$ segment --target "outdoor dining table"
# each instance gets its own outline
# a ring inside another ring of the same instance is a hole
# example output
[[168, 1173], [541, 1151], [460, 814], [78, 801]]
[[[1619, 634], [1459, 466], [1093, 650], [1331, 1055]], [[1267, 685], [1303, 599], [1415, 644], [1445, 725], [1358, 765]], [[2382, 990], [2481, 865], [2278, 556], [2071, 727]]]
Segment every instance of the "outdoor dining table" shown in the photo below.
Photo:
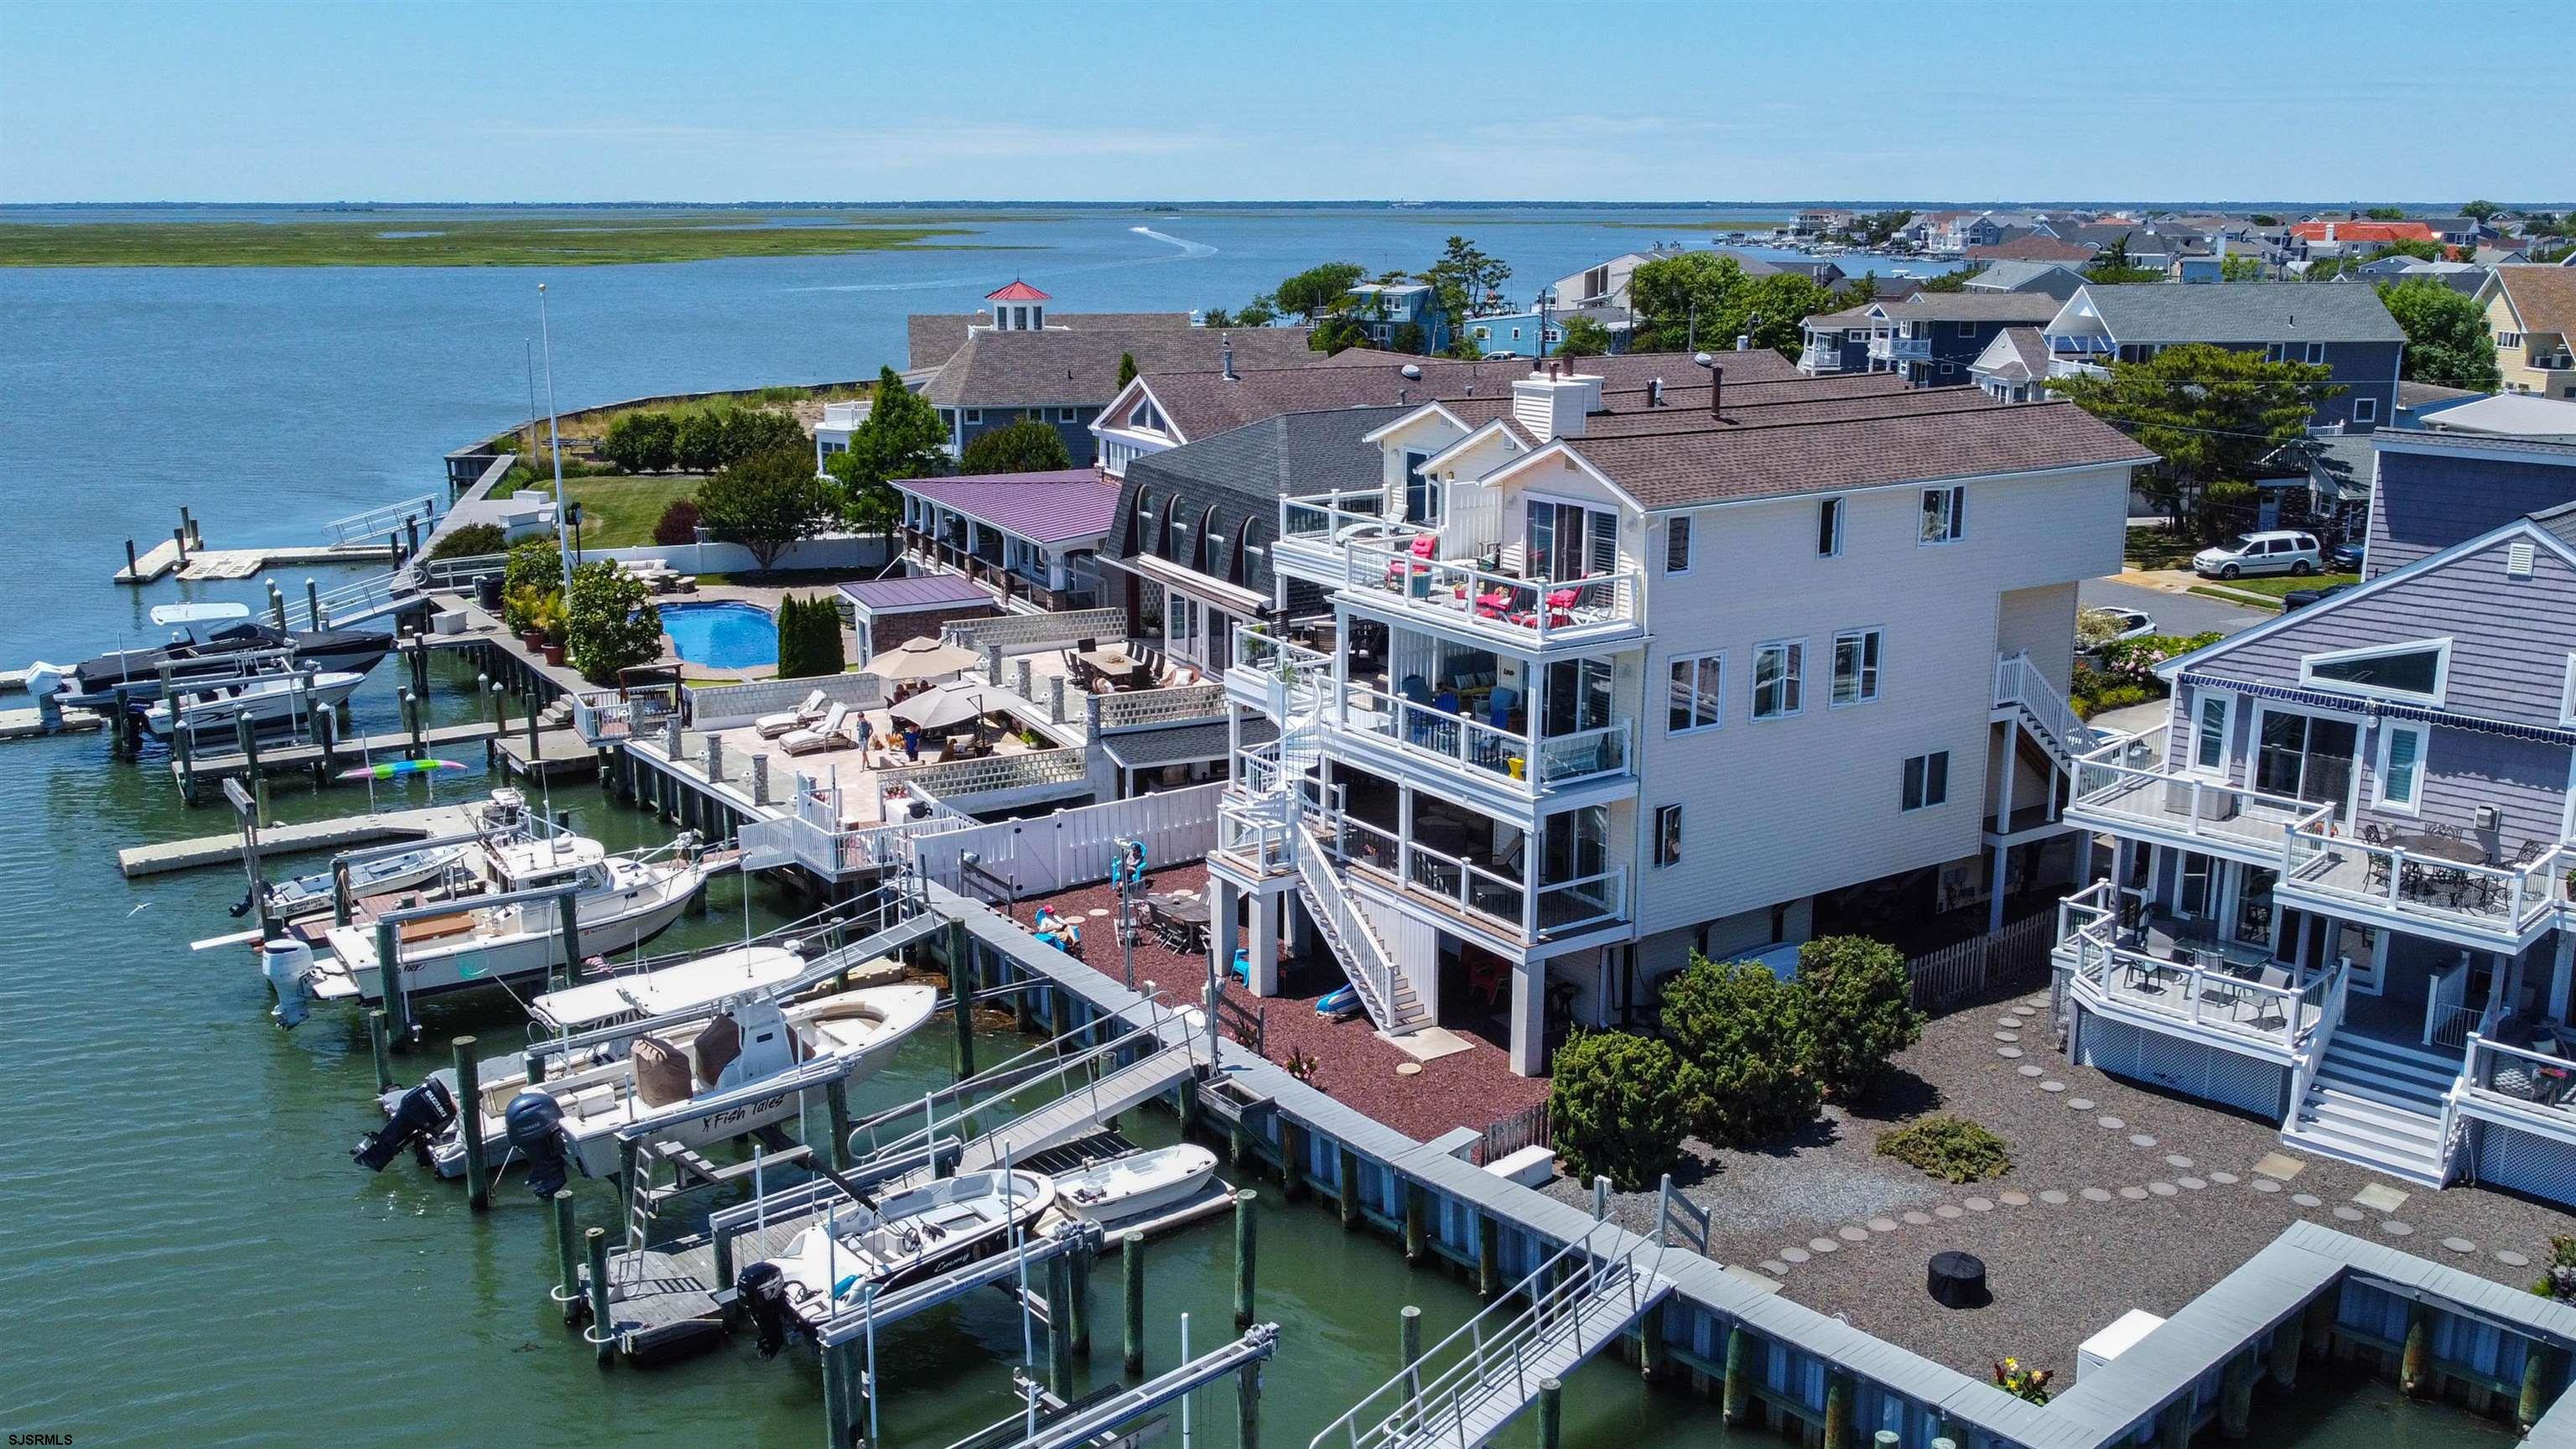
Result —
[[2482, 865], [2488, 863], [2488, 852], [2474, 841], [2458, 837], [2430, 835], [2411, 835], [2398, 838], [2393, 846], [2411, 856], [2437, 859], [2459, 864]]

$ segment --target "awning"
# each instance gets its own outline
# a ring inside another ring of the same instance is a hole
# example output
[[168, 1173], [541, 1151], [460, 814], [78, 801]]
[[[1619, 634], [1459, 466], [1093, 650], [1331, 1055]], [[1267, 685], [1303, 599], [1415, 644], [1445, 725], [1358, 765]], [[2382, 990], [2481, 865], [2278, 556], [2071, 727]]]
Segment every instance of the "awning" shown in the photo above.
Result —
[[1216, 579], [1152, 555], [1113, 557], [1102, 555], [1101, 561], [1122, 568], [1146, 580], [1173, 587], [1238, 616], [1257, 617], [1270, 606], [1270, 599], [1237, 585]]
[[2239, 679], [2187, 669], [2178, 681], [2200, 688], [2230, 691], [2315, 709], [2394, 718], [2558, 746], [2576, 747], [2576, 731], [2497, 720], [2448, 710]]
[[[1119, 766], [1129, 769], [1144, 769], [1225, 759], [1229, 748], [1229, 728], [1226, 722], [1219, 720], [1147, 730], [1140, 730], [1102, 736], [1101, 746]], [[1242, 744], [1248, 748], [1268, 744], [1277, 737], [1277, 728], [1265, 720], [1249, 719], [1242, 724]]]

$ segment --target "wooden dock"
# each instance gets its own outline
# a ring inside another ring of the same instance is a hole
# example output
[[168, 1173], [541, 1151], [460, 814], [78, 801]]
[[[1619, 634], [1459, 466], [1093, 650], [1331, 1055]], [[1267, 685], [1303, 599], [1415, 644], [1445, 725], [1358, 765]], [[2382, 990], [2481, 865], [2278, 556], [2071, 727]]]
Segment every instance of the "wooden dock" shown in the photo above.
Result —
[[540, 731], [533, 765], [529, 757], [529, 742], [523, 726], [498, 738], [497, 749], [505, 771], [523, 778], [553, 779], [594, 774], [599, 770], [598, 751], [568, 727], [550, 727]]
[[[404, 758], [413, 740], [408, 734], [392, 733], [338, 740], [328, 747], [307, 740], [258, 746], [257, 759], [264, 774], [332, 765], [355, 767], [373, 757]], [[236, 749], [196, 752], [184, 759], [174, 753], [168, 765], [173, 779], [184, 786], [192, 775], [196, 781], [213, 781], [245, 773], [249, 760]], [[502, 726], [487, 720], [423, 730], [420, 743], [431, 752], [457, 745], [482, 743], [499, 737]]]
[[[433, 806], [266, 827], [258, 833], [263, 857], [341, 849], [389, 840], [430, 838], [442, 834], [455, 834], [471, 828], [463, 806]], [[233, 866], [242, 863], [242, 835], [237, 831], [126, 848], [118, 853], [119, 869], [130, 878], [215, 866]]]
[[51, 734], [94, 731], [103, 727], [103, 715], [80, 709], [61, 710], [59, 727], [48, 727], [40, 709], [31, 707], [0, 711], [0, 740], [7, 740], [43, 737]]

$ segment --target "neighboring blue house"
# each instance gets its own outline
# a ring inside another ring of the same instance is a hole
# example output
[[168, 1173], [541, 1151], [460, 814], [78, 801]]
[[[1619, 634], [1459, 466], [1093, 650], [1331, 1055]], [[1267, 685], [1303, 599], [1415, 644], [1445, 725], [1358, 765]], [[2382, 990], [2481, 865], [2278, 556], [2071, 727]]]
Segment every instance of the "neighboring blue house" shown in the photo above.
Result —
[[1599, 322], [1610, 335], [1612, 353], [1625, 353], [1632, 328], [1632, 318], [1625, 306], [1600, 306], [1596, 307], [1551, 309], [1546, 316], [1545, 336], [1542, 342], [1540, 315], [1534, 310], [1475, 316], [1462, 325], [1464, 332], [1478, 343], [1484, 356], [1536, 357], [1553, 354], [1563, 341], [1563, 326], [1569, 318], [1584, 317]]
[[1382, 349], [1393, 348], [1398, 330], [1409, 324], [1422, 328], [1425, 353], [1444, 352], [1453, 338], [1450, 321], [1436, 288], [1425, 282], [1368, 283], [1353, 285], [1348, 294], [1354, 317], [1366, 325], [1372, 346]]
[[[2428, 1187], [2462, 1178], [2576, 1205], [2576, 1094], [2568, 1082], [2576, 919], [2565, 882], [2576, 865], [2576, 504], [2564, 503], [2479, 530], [2391, 567], [2375, 529], [2369, 582], [2162, 665], [2173, 692], [2166, 723], [2138, 737], [2111, 737], [2082, 758], [2067, 819], [2114, 841], [2107, 873], [2064, 906], [2057, 961], [2069, 1009], [2068, 1051], [2076, 1061], [2280, 1122], [2285, 1142]], [[2380, 449], [2383, 504], [2425, 484], [2415, 532], [2440, 538], [2473, 520], [2436, 502], [2487, 504], [2458, 481], [2398, 473], [2412, 445]], [[2526, 472], [2557, 471], [2561, 496], [2576, 492], [2576, 445], [2531, 445]]]
[[1970, 369], [1991, 342], [2008, 327], [2037, 327], [2054, 317], [2062, 303], [2047, 292], [1960, 292], [1954, 293], [1919, 293], [1893, 304], [1874, 304], [1868, 309], [1880, 322], [1870, 336], [1867, 353], [1874, 371], [1895, 371], [1915, 386], [1960, 386], [1971, 382]]
[[2372, 579], [2524, 516], [2576, 501], [2576, 444], [2469, 433], [2391, 429], [2375, 433], [2376, 475], [2372, 488], [2364, 571]]
[[2267, 358], [2326, 365], [2340, 394], [2317, 401], [2312, 426], [2363, 431], [2392, 420], [2405, 335], [2370, 286], [2267, 282], [2241, 282], [2186, 286], [2158, 284], [2085, 285], [2041, 329], [2050, 346], [2052, 376], [2081, 371], [2107, 374], [2110, 361], [2146, 359], [2166, 347], [2195, 343], [2262, 352]]

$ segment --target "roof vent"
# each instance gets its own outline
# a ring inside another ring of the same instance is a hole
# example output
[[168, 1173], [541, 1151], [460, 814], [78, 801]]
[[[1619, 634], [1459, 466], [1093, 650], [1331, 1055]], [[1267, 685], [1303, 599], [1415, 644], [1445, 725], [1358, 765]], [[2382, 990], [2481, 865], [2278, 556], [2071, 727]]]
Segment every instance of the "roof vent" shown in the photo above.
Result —
[[1400, 375], [1409, 380], [1419, 380], [1423, 375], [1421, 367], [1417, 364], [1407, 363], [1400, 368]]
[[1650, 378], [1647, 389], [1647, 404], [1650, 408], [1663, 406], [1664, 396], [1664, 383], [1660, 377]]
[[2509, 546], [2506, 563], [2506, 573], [2509, 579], [2527, 580], [2533, 577], [2536, 563], [2536, 546], [2530, 539], [2515, 541]]

